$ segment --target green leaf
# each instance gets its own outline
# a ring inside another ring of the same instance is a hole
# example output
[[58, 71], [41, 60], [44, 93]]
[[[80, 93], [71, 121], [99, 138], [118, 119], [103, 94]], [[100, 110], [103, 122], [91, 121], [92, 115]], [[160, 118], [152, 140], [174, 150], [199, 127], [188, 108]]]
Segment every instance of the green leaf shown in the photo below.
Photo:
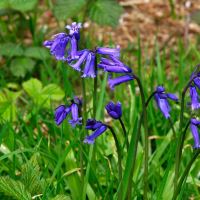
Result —
[[91, 19], [97, 23], [101, 25], [104, 25], [117, 26], [119, 21], [120, 15], [122, 14], [123, 10], [121, 6], [114, 0], [97, 0], [92, 6], [89, 12], [90, 19]]
[[26, 49], [24, 54], [25, 56], [33, 58], [42, 60], [45, 59], [49, 58], [50, 57], [47, 49], [40, 47], [30, 47]]
[[78, 14], [76, 13], [79, 13], [85, 4], [87, 2], [84, 0], [57, 0], [55, 5], [54, 8], [54, 13], [57, 19], [62, 20], [66, 20], [66, 19], [74, 16]]
[[49, 108], [50, 106], [50, 100], [58, 101], [63, 99], [62, 98], [64, 97], [64, 93], [62, 89], [58, 86], [55, 84], [50, 84], [42, 88], [42, 83], [38, 80], [33, 78], [27, 81], [22, 84], [24, 89], [29, 95], [33, 100], [34, 103], [42, 107]]
[[33, 9], [36, 5], [38, 2], [38, 0], [1, 0], [0, 5], [0, 9], [10, 9], [17, 10], [23, 12], [29, 11]]
[[42, 95], [46, 95], [44, 96], [49, 97], [53, 100], [57, 100], [58, 101], [63, 99], [64, 95], [65, 95], [63, 91], [58, 85], [54, 84], [51, 84], [47, 85], [47, 86], [43, 88], [42, 93]]
[[28, 58], [17, 58], [12, 60], [10, 68], [13, 75], [17, 77], [25, 77], [26, 73], [32, 71], [32, 70], [34, 67], [35, 63], [32, 59]]
[[39, 79], [32, 78], [31, 79], [23, 83], [22, 85], [24, 89], [29, 95], [31, 97], [34, 99], [40, 98], [39, 97], [39, 96], [42, 90], [42, 85], [41, 81], [37, 80]]
[[19, 96], [21, 93], [21, 91], [17, 92], [13, 92], [7, 89], [2, 90], [4, 91], [0, 91], [0, 117], [1, 115], [0, 121], [1, 123], [5, 121], [15, 121], [16, 119], [16, 109], [17, 111], [16, 105], [16, 101]]
[[7, 196], [13, 197], [14, 199], [21, 200], [31, 200], [31, 196], [29, 192], [27, 191], [26, 191], [24, 186], [21, 182], [17, 181], [14, 180], [9, 177], [0, 177], [0, 191], [4, 193]]
[[0, 44], [0, 56], [5, 56], [10, 57], [17, 56], [21, 56], [23, 55], [23, 51], [22, 47], [18, 44], [10, 43], [4, 43]]

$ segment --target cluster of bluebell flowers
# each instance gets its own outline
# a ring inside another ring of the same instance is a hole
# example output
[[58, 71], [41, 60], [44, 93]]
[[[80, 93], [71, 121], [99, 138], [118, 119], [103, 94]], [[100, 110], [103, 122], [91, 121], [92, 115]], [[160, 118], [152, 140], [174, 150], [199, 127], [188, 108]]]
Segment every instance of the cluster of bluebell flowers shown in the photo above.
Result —
[[[83, 73], [82, 76], [84, 78], [88, 77], [95, 78], [97, 74], [97, 68], [102, 69], [106, 72], [110, 73], [108, 81], [109, 86], [113, 90], [116, 85], [133, 80], [134, 79], [131, 68], [130, 68], [120, 61], [120, 47], [118, 46], [115, 48], [102, 47], [98, 47], [93, 50], [86, 49], [80, 50], [78, 48], [78, 42], [80, 39], [80, 30], [82, 27], [81, 23], [73, 22], [71, 26], [67, 24], [66, 28], [69, 30], [69, 35], [63, 32], [57, 34], [53, 36], [52, 40], [48, 40], [43, 43], [44, 46], [50, 49], [51, 54], [58, 60], [61, 60], [68, 63], [73, 69]], [[112, 73], [120, 73], [124, 75], [112, 79]], [[101, 62], [97, 63], [97, 55], [100, 55], [100, 61]]]
[[172, 100], [176, 102], [178, 102], [178, 97], [176, 95], [169, 93], [165, 93], [165, 88], [162, 86], [157, 86], [154, 96], [154, 98], [156, 102], [158, 107], [163, 114], [166, 119], [168, 119], [170, 116], [170, 106], [168, 100], [168, 99]]
[[56, 124], [59, 125], [66, 119], [67, 115], [69, 115], [71, 112], [72, 119], [68, 122], [73, 126], [71, 127], [76, 127], [74, 126], [82, 124], [82, 119], [79, 115], [82, 104], [82, 102], [79, 98], [75, 97], [75, 98], [71, 100], [71, 104], [66, 106], [67, 105], [61, 105], [55, 109], [55, 111], [54, 115]]

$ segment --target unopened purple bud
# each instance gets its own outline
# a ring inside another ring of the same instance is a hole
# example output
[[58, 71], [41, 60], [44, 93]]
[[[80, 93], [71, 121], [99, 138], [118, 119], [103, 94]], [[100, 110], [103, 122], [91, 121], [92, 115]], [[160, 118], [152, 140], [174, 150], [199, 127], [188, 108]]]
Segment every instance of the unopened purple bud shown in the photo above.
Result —
[[69, 35], [72, 35], [70, 36], [74, 35], [78, 41], [80, 39], [80, 35], [79, 31], [82, 27], [82, 25], [83, 24], [74, 22], [70, 25], [72, 26], [68, 25], [64, 28], [67, 28], [69, 31]]
[[165, 90], [166, 89], [162, 86], [157, 86], [156, 91], [158, 93], [163, 93]]
[[113, 119], [117, 119], [121, 118], [122, 114], [122, 110], [120, 101], [119, 103], [118, 101], [115, 105], [113, 102], [109, 102], [106, 106], [107, 107], [105, 107], [108, 113]]

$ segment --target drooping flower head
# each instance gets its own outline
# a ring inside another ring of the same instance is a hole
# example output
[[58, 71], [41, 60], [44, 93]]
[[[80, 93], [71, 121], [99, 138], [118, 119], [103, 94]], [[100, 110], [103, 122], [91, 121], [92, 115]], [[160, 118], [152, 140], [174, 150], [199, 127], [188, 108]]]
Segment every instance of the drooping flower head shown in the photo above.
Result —
[[85, 67], [84, 68], [82, 77], [89, 77], [93, 78], [96, 77], [95, 61], [96, 57], [95, 59], [96, 56], [94, 52], [91, 52], [87, 55]]
[[69, 41], [69, 36], [65, 33], [60, 33], [55, 35], [54, 35], [52, 40], [48, 40], [43, 43], [44, 46], [50, 49], [50, 53], [58, 60], [65, 60], [66, 56], [66, 48]]
[[126, 82], [130, 81], [134, 79], [134, 76], [130, 74], [125, 74], [127, 75], [120, 76], [112, 79], [111, 76], [109, 76], [108, 81], [109, 87], [110, 85], [111, 90], [114, 90], [115, 86], [119, 85]]
[[194, 146], [193, 146], [195, 149], [200, 148], [200, 141], [199, 137], [198, 126], [200, 125], [200, 121], [196, 120], [198, 119], [192, 118], [190, 122], [190, 126], [191, 130], [194, 140]]
[[119, 59], [113, 56], [110, 56], [110, 59], [104, 58], [102, 56], [100, 63], [99, 62], [98, 67], [104, 69], [104, 71], [108, 72], [117, 73], [130, 73], [132, 72], [131, 68], [130, 68], [122, 63]]
[[199, 109], [200, 107], [199, 97], [197, 92], [196, 87], [191, 85], [190, 88], [190, 92], [191, 102], [191, 106], [192, 110]]
[[67, 116], [71, 111], [71, 107], [68, 107], [64, 105], [60, 105], [60, 106], [56, 108], [54, 115], [55, 121], [57, 125], [60, 125]]
[[94, 144], [96, 138], [106, 131], [107, 129], [107, 125], [106, 125], [99, 121], [97, 121], [94, 119], [88, 119], [86, 125], [86, 129], [95, 131], [90, 135], [85, 137], [84, 141], [82, 142], [90, 144]]
[[112, 117], [113, 119], [117, 119], [121, 118], [122, 114], [122, 112], [121, 103], [119, 102], [118, 101], [115, 105], [112, 101], [108, 103], [105, 108], [106, 108], [107, 112], [111, 118]]
[[69, 120], [69, 122], [73, 128], [74, 127], [77, 125], [83, 124], [81, 123], [82, 119], [83, 118], [79, 117], [79, 109], [77, 104], [75, 103], [74, 102], [71, 106], [71, 112], [72, 118], [73, 119]]
[[169, 93], [165, 93], [165, 88], [162, 86], [158, 86], [156, 89], [154, 96], [156, 102], [158, 107], [161, 111], [163, 114], [165, 118], [169, 118], [170, 116], [170, 106], [168, 100], [169, 99], [174, 100], [172, 101], [178, 102], [178, 99], [176, 95]]
[[[73, 22], [71, 26], [69, 25], [65, 27], [68, 29], [69, 29], [69, 34], [63, 33], [59, 33], [55, 35], [54, 35], [52, 40], [48, 40], [43, 43], [44, 46], [50, 49], [51, 54], [58, 60], [69, 61], [73, 60], [78, 58], [78, 41], [80, 38], [79, 30], [81, 27], [81, 23], [79, 23]], [[69, 43], [70, 43], [70, 47], [67, 48], [68, 44]]]
[[82, 101], [77, 97], [73, 97], [75, 98], [71, 100], [71, 104], [69, 106], [61, 105], [60, 106], [56, 108], [54, 115], [55, 121], [57, 125], [60, 125], [64, 120], [67, 116], [67, 114], [68, 116], [71, 112], [72, 118], [69, 122], [72, 126], [73, 127], [74, 127], [78, 124], [82, 124], [81, 123], [82, 118], [80, 117], [79, 116], [79, 111], [82, 105]]

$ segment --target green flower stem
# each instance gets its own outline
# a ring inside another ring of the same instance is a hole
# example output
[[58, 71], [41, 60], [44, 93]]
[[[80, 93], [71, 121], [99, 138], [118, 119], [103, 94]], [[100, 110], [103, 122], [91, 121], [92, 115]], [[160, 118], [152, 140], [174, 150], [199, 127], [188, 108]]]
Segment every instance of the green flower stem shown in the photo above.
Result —
[[[97, 97], [97, 75], [94, 79], [94, 83], [93, 96], [93, 118], [95, 118], [96, 114], [96, 105], [97, 101], [96, 103]], [[97, 71], [97, 59], [95, 56], [95, 71]]]
[[147, 116], [147, 111], [145, 103], [146, 103], [145, 100], [145, 96], [143, 87], [141, 82], [139, 78], [140, 77], [135, 76], [134, 77], [136, 80], [140, 89], [142, 103], [143, 115], [144, 130], [145, 134], [144, 151], [144, 157], [145, 155], [144, 162], [144, 200], [146, 200], [148, 199], [147, 194], [148, 196], [148, 156], [149, 152], [148, 145], [148, 133]]
[[[133, 156], [133, 160], [131, 172], [129, 177], [128, 188], [128, 193], [127, 195], [129, 200], [131, 200], [131, 196], [132, 184], [132, 178], [135, 166], [136, 160], [137, 151], [139, 139], [140, 138], [141, 128], [144, 115], [144, 107], [140, 117], [138, 124], [138, 126], [134, 142]], [[150, 101], [154, 96], [156, 92], [155, 90], [148, 98], [144, 105], [145, 105], [145, 110], [146, 110], [148, 106]]]
[[[121, 148], [116, 135], [113, 128], [111, 126], [107, 125], [107, 126], [111, 132], [113, 136], [115, 143], [117, 151], [118, 159], [118, 166], [119, 180], [121, 183], [122, 177], [122, 159], [121, 161], [122, 156], [121, 152]], [[118, 198], [120, 200], [121, 198], [122, 192], [122, 188], [124, 187], [119, 188], [121, 189], [119, 193], [117, 194], [119, 195]]]
[[200, 149], [198, 149], [195, 153], [186, 167], [180, 179], [180, 181], [179, 181], [175, 191], [174, 190], [174, 194], [172, 200], [176, 200], [179, 193], [181, 189], [182, 185], [184, 181], [187, 177], [192, 166], [192, 165], [200, 153]]
[[141, 116], [139, 120], [137, 132], [135, 136], [134, 147], [133, 152], [133, 160], [131, 172], [129, 178], [128, 185], [128, 189], [127, 198], [130, 199], [131, 199], [132, 182], [132, 178], [134, 170], [136, 160], [137, 150], [139, 140], [141, 132], [141, 127], [142, 121], [143, 121], [145, 133], [145, 137], [144, 152], [144, 158], [145, 156], [144, 165], [144, 200], [147, 200], [148, 186], [148, 132], [147, 119], [147, 115], [145, 97], [144, 90], [141, 82], [139, 78], [139, 77], [134, 74], [134, 79], [137, 81], [140, 91], [142, 103], [142, 112]]
[[82, 87], [83, 103], [83, 113], [82, 111], [83, 116], [83, 120], [82, 133], [84, 134], [80, 134], [80, 158], [81, 178], [82, 184], [84, 184], [84, 171], [83, 156], [83, 143], [82, 143], [84, 136], [85, 138], [86, 132], [85, 125], [87, 117], [87, 108], [86, 101], [87, 103], [86, 91], [85, 80], [86, 79], [82, 78]]
[[176, 137], [176, 131], [175, 131], [173, 123], [170, 117], [169, 116], [168, 120], [170, 124], [173, 134], [173, 138], [175, 141]]
[[192, 82], [195, 77], [196, 77], [198, 76], [194, 76], [187, 84], [183, 90], [182, 92], [181, 99], [181, 104], [180, 119], [179, 130], [179, 134], [177, 138], [177, 147], [175, 159], [175, 169], [174, 186], [174, 193], [176, 190], [177, 184], [179, 176], [179, 169], [182, 152], [182, 149], [183, 145], [181, 145], [182, 131], [183, 124], [184, 112], [185, 99], [185, 95]]
[[123, 130], [123, 132], [125, 139], [127, 150], [128, 153], [129, 145], [128, 136], [126, 131], [125, 126], [121, 118], [119, 118], [120, 123]]

